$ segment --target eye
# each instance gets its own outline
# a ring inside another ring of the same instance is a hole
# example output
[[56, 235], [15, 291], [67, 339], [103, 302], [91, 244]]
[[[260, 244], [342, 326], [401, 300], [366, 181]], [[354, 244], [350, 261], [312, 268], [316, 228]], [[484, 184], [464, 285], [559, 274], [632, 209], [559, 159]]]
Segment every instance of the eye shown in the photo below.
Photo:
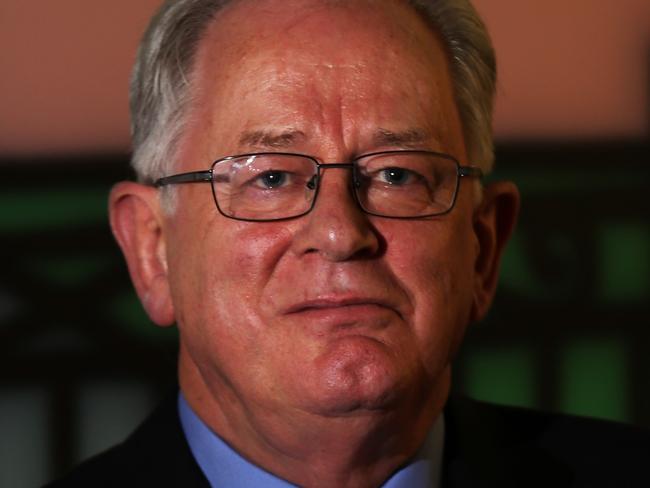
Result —
[[267, 171], [259, 175], [255, 180], [255, 185], [267, 189], [273, 189], [278, 188], [284, 186], [288, 184], [290, 179], [288, 173], [283, 171], [271, 170], [272, 171]]
[[378, 175], [381, 180], [389, 184], [394, 185], [403, 185], [412, 182], [415, 175], [410, 171], [406, 169], [397, 167], [389, 167], [380, 171]]

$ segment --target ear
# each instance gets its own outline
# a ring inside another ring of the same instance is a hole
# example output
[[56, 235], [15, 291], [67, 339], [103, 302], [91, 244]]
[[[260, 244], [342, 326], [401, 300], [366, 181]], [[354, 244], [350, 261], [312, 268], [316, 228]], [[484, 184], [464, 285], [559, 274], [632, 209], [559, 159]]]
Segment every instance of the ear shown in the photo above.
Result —
[[512, 182], [495, 182], [483, 188], [483, 199], [474, 214], [474, 230], [479, 246], [479, 250], [475, 264], [475, 274], [474, 293], [471, 320], [475, 322], [484, 318], [492, 302], [496, 289], [501, 257], [506, 244], [514, 229], [519, 210], [520, 198], [517, 188]]
[[174, 312], [168, 279], [166, 253], [163, 229], [163, 216], [158, 197], [158, 191], [151, 187], [132, 182], [120, 182], [112, 188], [109, 199], [109, 212], [111, 229], [125, 257], [133, 284], [142, 304], [151, 320], [159, 326], [168, 326], [174, 324]]

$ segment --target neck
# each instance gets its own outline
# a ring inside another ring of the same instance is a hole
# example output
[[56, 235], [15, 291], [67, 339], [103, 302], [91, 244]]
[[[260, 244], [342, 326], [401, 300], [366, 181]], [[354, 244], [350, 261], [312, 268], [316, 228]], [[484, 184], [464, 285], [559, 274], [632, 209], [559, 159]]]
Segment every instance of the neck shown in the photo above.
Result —
[[441, 412], [447, 397], [449, 388], [449, 370], [445, 371], [423, 400], [422, 394], [415, 394], [396, 405], [383, 409], [354, 411], [345, 415], [325, 416], [299, 410], [281, 411], [263, 406], [242, 402], [233, 389], [219, 379], [206, 380], [193, 363], [184, 360], [182, 351], [179, 373], [181, 388], [187, 401], [194, 411], [211, 429], [248, 460], [279, 477], [299, 486], [322, 487], [362, 487], [379, 486], [395, 471], [415, 454], [423, 443], [429, 430]]

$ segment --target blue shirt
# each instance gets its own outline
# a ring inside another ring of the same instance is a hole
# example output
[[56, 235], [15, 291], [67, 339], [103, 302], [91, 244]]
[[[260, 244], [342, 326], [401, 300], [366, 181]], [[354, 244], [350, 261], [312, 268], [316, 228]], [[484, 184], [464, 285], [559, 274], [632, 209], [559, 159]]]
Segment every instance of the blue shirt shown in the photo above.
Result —
[[[199, 466], [213, 488], [290, 488], [296, 486], [275, 476], [245, 459], [234, 450], [209, 428], [193, 411], [180, 392], [178, 402], [180, 421], [191, 451]], [[381, 488], [438, 488], [440, 480], [444, 434], [444, 422], [441, 414], [430, 431], [424, 444], [411, 462], [396, 472], [383, 484]]]

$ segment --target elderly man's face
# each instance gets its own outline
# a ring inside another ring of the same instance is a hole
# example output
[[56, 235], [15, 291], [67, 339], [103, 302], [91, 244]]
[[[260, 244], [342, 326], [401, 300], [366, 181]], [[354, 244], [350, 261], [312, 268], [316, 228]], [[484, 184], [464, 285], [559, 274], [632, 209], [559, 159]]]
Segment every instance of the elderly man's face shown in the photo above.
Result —
[[[400, 220], [368, 216], [358, 208], [350, 192], [350, 170], [326, 168], [315, 207], [309, 215], [286, 221], [258, 223], [227, 219], [216, 210], [209, 185], [178, 185], [175, 212], [165, 218], [159, 247], [181, 336], [181, 384], [190, 389], [201, 383], [224, 409], [307, 412], [328, 415], [387, 408], [400, 402], [423, 402], [435, 395], [446, 396], [449, 362], [469, 321], [481, 313], [483, 304], [475, 304], [482, 277], [476, 276], [482, 241], [476, 230], [476, 190], [471, 180], [462, 182], [456, 206], [447, 216], [416, 220]], [[447, 59], [438, 39], [415, 14], [397, 2], [346, 2], [334, 7], [311, 1], [242, 1], [221, 12], [201, 42], [192, 79], [194, 100], [175, 169], [179, 172], [206, 169], [212, 161], [223, 156], [260, 151], [294, 152], [311, 155], [326, 163], [345, 162], [358, 155], [375, 151], [416, 148], [448, 153], [468, 165]]]

